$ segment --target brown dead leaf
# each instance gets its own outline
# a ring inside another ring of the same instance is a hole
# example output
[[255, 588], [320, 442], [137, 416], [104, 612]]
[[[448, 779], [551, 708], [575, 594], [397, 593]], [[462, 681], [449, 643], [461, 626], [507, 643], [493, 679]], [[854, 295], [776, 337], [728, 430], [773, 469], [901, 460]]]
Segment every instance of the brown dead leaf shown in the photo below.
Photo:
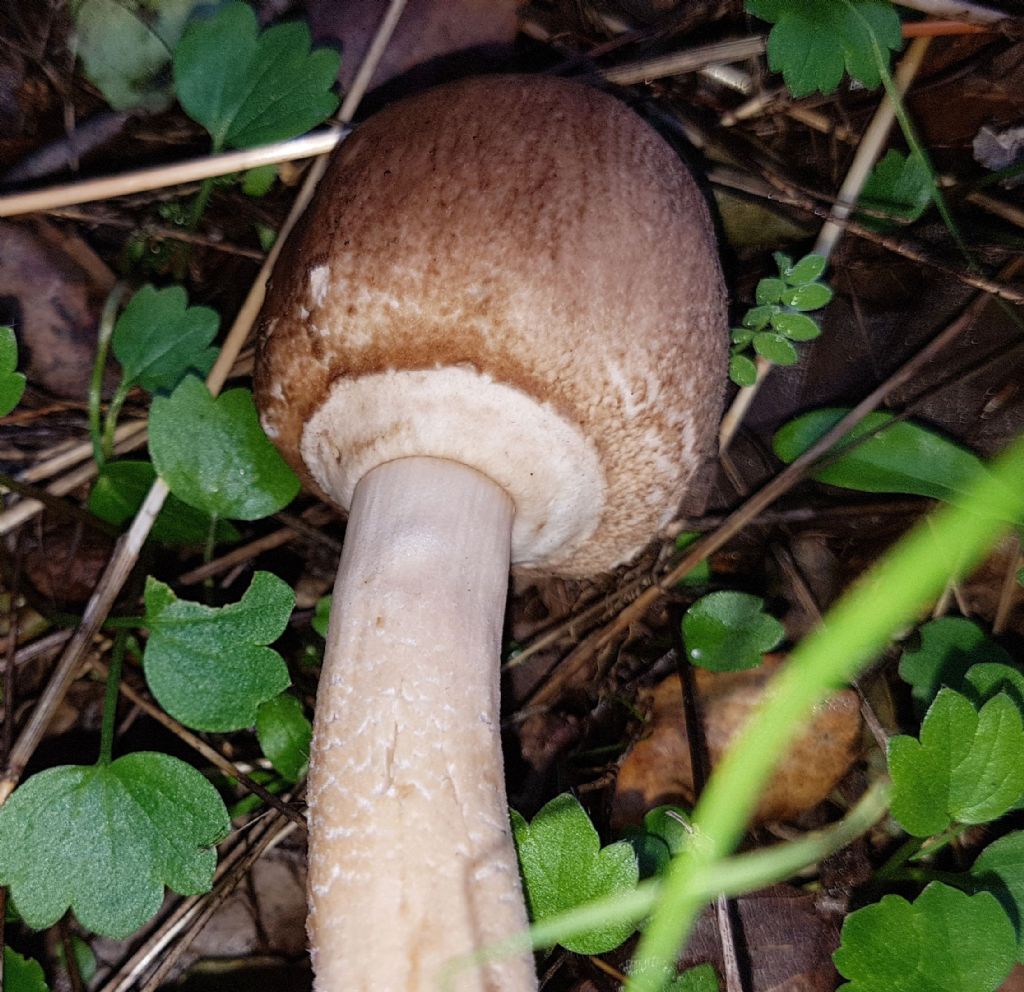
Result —
[[31, 385], [62, 398], [85, 400], [94, 357], [98, 319], [105, 298], [114, 283], [113, 274], [80, 238], [68, 235], [49, 224], [0, 223], [0, 323], [13, 325], [19, 342], [20, 364]]
[[[690, 747], [684, 728], [680, 679], [672, 674], [638, 701], [650, 713], [644, 736], [629, 750], [620, 767], [613, 800], [612, 823], [617, 828], [640, 822], [646, 810], [663, 803], [692, 803], [694, 794]], [[755, 822], [792, 819], [818, 804], [842, 778], [855, 758], [860, 737], [859, 701], [853, 690], [844, 690], [831, 697], [817, 712], [809, 730], [796, 742], [771, 780], [756, 810]], [[771, 655], [761, 667], [734, 673], [716, 673], [695, 669], [694, 676], [710, 761], [714, 765], [764, 694], [766, 683], [782, 659]]]

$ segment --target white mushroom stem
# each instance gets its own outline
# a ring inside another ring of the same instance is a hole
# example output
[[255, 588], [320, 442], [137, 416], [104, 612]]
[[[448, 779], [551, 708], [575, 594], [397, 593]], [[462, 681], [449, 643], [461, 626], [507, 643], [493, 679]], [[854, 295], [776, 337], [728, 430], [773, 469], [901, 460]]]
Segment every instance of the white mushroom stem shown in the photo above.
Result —
[[[441, 459], [413, 457], [386, 463], [368, 472], [356, 486], [336, 587], [318, 698], [309, 783], [311, 943], [319, 992], [437, 991], [444, 966], [454, 958], [498, 942], [525, 928], [527, 922], [508, 818], [499, 731], [499, 653], [508, 577], [513, 504], [500, 486], [471, 468]], [[452, 987], [460, 992], [515, 992], [537, 988], [531, 956], [521, 955], [462, 971]]]

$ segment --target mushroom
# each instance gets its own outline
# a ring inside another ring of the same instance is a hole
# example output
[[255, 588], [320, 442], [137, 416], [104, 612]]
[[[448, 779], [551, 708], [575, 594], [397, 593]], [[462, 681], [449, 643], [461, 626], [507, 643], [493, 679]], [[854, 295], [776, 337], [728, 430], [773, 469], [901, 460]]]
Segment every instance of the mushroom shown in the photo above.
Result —
[[[509, 565], [578, 577], [607, 570], [633, 557], [669, 517], [713, 442], [725, 380], [725, 295], [707, 208], [689, 174], [663, 138], [610, 95], [553, 77], [499, 76], [460, 81], [394, 104], [364, 124], [339, 150], [275, 271], [262, 320], [255, 388], [265, 430], [306, 483], [349, 514], [319, 689], [308, 787], [310, 937], [318, 990], [435, 990], [448, 962], [511, 936], [527, 923], [507, 813], [499, 730], [499, 656]], [[536, 989], [532, 957], [523, 953], [458, 973], [458, 990]]]

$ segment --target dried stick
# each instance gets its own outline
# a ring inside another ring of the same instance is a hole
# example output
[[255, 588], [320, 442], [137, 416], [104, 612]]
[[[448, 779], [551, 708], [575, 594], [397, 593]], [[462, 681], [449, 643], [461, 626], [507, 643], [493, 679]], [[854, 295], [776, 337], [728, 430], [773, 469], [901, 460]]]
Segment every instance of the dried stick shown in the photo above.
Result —
[[1012, 19], [1012, 14], [965, 0], [896, 0], [897, 5], [922, 12], [934, 17], [946, 20], [959, 20], [974, 24], [989, 25]]
[[0, 196], [0, 217], [52, 210], [75, 205], [169, 187], [246, 170], [259, 166], [303, 159], [323, 155], [332, 150], [349, 132], [344, 128], [333, 128], [286, 141], [235, 151], [198, 157], [175, 163], [136, 170], [116, 175], [56, 185], [33, 191]]
[[[895, 118], [896, 107], [890, 97], [885, 94], [859, 145], [847, 175], [840, 189], [829, 219], [823, 226], [811, 252], [829, 258], [843, 233], [844, 227], [874, 164], [882, 152]], [[722, 421], [719, 437], [719, 449], [724, 452], [728, 448], [762, 385], [773, 367], [772, 363], [762, 357], [757, 358], [757, 378], [754, 384], [740, 389]], [[921, 65], [930, 43], [930, 37], [914, 39], [894, 74], [894, 85], [901, 96], [906, 93]]]
[[[154, 483], [127, 533], [120, 539], [92, 597], [86, 607], [81, 624], [68, 644], [30, 718], [10, 753], [4, 777], [0, 781], [0, 805], [17, 786], [25, 767], [80, 667], [82, 657], [108, 614], [137, 560], [143, 545], [170, 490], [159, 477]], [[258, 315], [265, 293], [265, 285], [287, 236], [305, 209], [326, 166], [326, 156], [321, 156], [314, 163], [228, 334], [206, 382], [212, 394], [219, 393]], [[374, 70], [366, 65], [372, 57], [379, 59], [394, 27], [406, 0], [393, 0], [355, 82], [365, 87]], [[364, 91], [354, 86], [341, 109], [351, 115]]]

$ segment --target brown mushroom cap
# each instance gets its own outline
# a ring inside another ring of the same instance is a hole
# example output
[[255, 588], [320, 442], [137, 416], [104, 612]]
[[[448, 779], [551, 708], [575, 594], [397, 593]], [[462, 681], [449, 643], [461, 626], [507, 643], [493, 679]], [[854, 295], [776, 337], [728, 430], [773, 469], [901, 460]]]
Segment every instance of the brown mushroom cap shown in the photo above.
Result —
[[707, 208], [688, 172], [661, 137], [622, 103], [603, 93], [562, 79], [534, 76], [498, 76], [460, 81], [394, 104], [359, 128], [339, 149], [302, 224], [281, 255], [263, 314], [255, 387], [265, 429], [300, 475], [346, 509], [357, 481], [375, 465], [414, 454], [451, 459], [475, 468], [503, 486], [516, 505], [512, 562], [580, 576], [607, 569], [633, 556], [674, 512], [683, 490], [712, 445], [724, 389], [727, 346], [725, 294]]

